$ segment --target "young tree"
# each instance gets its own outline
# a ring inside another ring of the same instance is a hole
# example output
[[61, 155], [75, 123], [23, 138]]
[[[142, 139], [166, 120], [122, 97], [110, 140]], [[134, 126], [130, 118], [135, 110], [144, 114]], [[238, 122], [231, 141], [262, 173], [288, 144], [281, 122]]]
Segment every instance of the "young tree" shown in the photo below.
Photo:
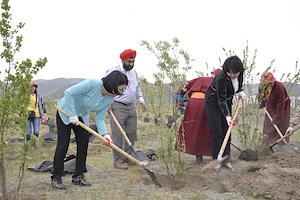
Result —
[[[177, 38], [173, 38], [172, 43], [165, 41], [154, 42], [154, 47], [148, 41], [141, 41], [141, 46], [146, 46], [149, 51], [156, 56], [158, 61], [157, 66], [160, 71], [154, 74], [156, 90], [153, 92], [146, 92], [152, 94], [149, 98], [153, 104], [153, 110], [154, 108], [156, 117], [162, 117], [163, 112], [167, 113], [162, 109], [167, 107], [171, 104], [173, 118], [178, 115], [178, 107], [175, 106], [175, 99], [174, 95], [186, 80], [186, 74], [191, 68], [190, 63], [194, 60], [190, 58], [188, 53], [179, 48], [179, 41]], [[175, 122], [171, 128], [166, 131], [166, 126], [163, 127], [162, 124], [158, 124], [158, 130], [160, 138], [160, 145], [158, 151], [158, 155], [162, 160], [167, 170], [173, 189], [181, 189], [184, 175], [184, 170], [185, 162], [180, 151], [174, 151], [174, 144], [180, 144], [178, 133], [179, 125], [179, 121], [175, 120]], [[165, 84], [167, 83], [171, 86], [169, 91], [165, 91]], [[164, 99], [164, 93], [168, 92], [170, 98]], [[168, 99], [172, 99], [172, 101], [168, 103]], [[184, 62], [184, 64], [180, 63]]]
[[[20, 51], [23, 36], [18, 34], [19, 30], [23, 28], [25, 24], [21, 22], [14, 28], [11, 27], [11, 23], [12, 15], [8, 12], [10, 11], [9, 0], [3, 0], [1, 4], [1, 10], [2, 8], [1, 16], [2, 18], [0, 22], [0, 32], [2, 39], [3, 50], [1, 53], [1, 58], [5, 64], [5, 66], [1, 66], [0, 95], [0, 181], [2, 196], [4, 200], [8, 199], [8, 193], [6, 185], [6, 180], [5, 157], [9, 157], [4, 152], [6, 146], [5, 141], [14, 131], [21, 133], [24, 139], [23, 151], [21, 153], [21, 159], [19, 175], [19, 182], [16, 190], [20, 191], [24, 175], [26, 164], [26, 155], [30, 145], [26, 142], [25, 137], [27, 130], [27, 108], [29, 101], [28, 95], [30, 86], [29, 83], [32, 78], [32, 75], [37, 73], [40, 69], [44, 67], [47, 61], [47, 58], [40, 59], [33, 65], [31, 60], [27, 59], [20, 62], [14, 60], [16, 53]], [[15, 124], [16, 120], [20, 122], [20, 124]], [[17, 191], [16, 196], [19, 195]]]

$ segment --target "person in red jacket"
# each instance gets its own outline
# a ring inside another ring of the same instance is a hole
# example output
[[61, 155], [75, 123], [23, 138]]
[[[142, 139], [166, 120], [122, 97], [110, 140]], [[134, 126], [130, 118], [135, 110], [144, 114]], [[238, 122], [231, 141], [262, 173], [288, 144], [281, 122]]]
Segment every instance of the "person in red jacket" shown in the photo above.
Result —
[[[206, 117], [205, 108], [205, 101], [204, 97], [207, 89], [211, 83], [214, 77], [221, 69], [216, 69], [211, 73], [211, 77], [199, 77], [189, 81], [186, 86], [186, 92], [188, 93], [189, 99], [185, 111], [183, 119], [180, 126], [178, 134], [179, 134], [180, 145], [179, 148], [182, 152], [196, 156], [197, 163], [202, 163], [203, 156], [212, 156], [211, 145], [211, 135], [209, 125]], [[175, 148], [178, 149], [177, 145]]]
[[[271, 144], [275, 142], [281, 137], [276, 130], [273, 124], [277, 125], [282, 134], [285, 134], [285, 132], [289, 126], [290, 122], [290, 99], [284, 86], [281, 82], [277, 81], [271, 72], [268, 72], [263, 75], [259, 89], [259, 108], [264, 108], [265, 106], [272, 118], [272, 122], [269, 118], [265, 113], [265, 117], [263, 127], [263, 132], [267, 137], [265, 140], [266, 143]], [[289, 137], [287, 137], [286, 140], [289, 141]]]

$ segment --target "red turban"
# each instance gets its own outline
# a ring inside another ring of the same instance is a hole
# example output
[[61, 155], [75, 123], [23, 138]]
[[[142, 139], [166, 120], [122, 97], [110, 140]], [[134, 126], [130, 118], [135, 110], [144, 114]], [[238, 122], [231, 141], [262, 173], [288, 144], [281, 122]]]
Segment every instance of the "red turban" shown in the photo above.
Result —
[[31, 81], [30, 80], [30, 85], [35, 87], [38, 88], [38, 86], [35, 82]]
[[124, 61], [129, 59], [130, 58], [135, 58], [136, 56], [136, 51], [131, 49], [126, 49], [128, 50], [124, 50], [120, 55], [121, 60]]
[[267, 84], [270, 83], [274, 83], [276, 80], [272, 73], [270, 72], [268, 72], [264, 74], [263, 77], [263, 83]]

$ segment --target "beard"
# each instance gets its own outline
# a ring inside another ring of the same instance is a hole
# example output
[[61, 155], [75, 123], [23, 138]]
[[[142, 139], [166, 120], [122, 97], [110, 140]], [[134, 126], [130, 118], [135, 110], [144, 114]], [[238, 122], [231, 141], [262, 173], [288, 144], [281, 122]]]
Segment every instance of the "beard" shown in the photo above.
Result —
[[134, 66], [127, 65], [124, 63], [123, 62], [123, 67], [126, 71], [130, 71], [133, 67]]

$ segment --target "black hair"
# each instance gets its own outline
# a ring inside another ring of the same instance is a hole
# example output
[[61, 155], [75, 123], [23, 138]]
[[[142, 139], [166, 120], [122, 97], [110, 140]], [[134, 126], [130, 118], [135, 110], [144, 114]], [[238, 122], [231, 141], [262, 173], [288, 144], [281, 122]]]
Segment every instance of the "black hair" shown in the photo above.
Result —
[[38, 100], [37, 95], [38, 97], [37, 91], [37, 87], [34, 92], [36, 97], [35, 107], [37, 107]]
[[126, 75], [121, 72], [117, 70], [116, 70], [114, 71], [113, 71], [105, 77], [101, 79], [103, 81], [103, 85], [106, 90], [110, 93], [119, 95], [121, 94], [118, 89], [118, 86], [125, 84], [127, 87], [128, 83], [128, 80]]
[[232, 72], [235, 73], [241, 72], [242, 74], [244, 71], [244, 67], [242, 61], [236, 56], [230, 56], [232, 57], [228, 57], [225, 61], [223, 65], [223, 69], [225, 72], [229, 72], [230, 68]]

